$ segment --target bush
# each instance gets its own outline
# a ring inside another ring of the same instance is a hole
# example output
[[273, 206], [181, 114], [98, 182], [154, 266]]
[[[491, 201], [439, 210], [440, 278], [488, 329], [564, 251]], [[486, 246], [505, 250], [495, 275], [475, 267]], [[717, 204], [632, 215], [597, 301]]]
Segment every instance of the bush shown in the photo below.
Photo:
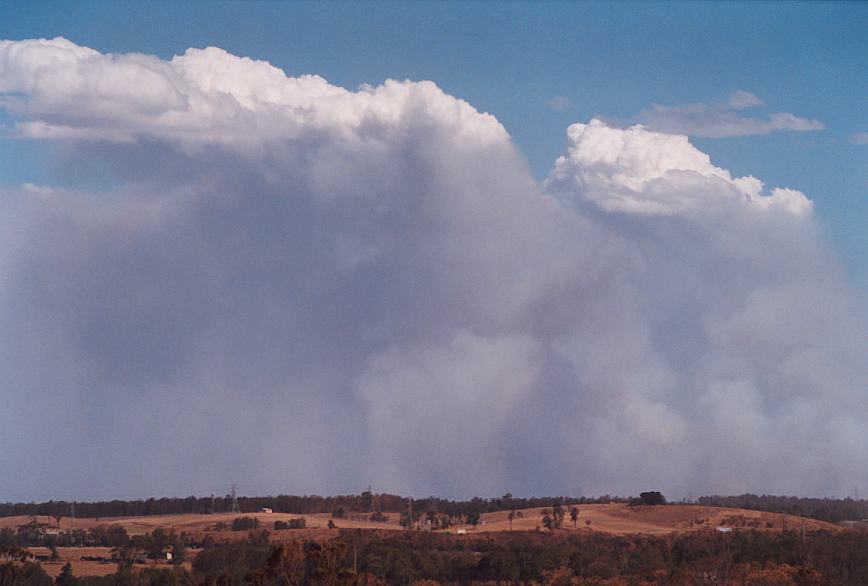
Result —
[[249, 517], [240, 517], [234, 519], [232, 523], [232, 531], [245, 531], [258, 528], [259, 527], [259, 523], [258, 519]]

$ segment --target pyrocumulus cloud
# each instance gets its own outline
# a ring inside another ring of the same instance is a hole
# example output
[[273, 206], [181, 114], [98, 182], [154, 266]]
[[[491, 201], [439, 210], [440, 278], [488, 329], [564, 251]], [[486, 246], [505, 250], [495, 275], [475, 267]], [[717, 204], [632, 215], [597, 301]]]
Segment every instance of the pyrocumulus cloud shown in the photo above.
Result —
[[[542, 185], [533, 179], [501, 123], [428, 82], [390, 81], [349, 92], [316, 76], [289, 77], [273, 66], [213, 48], [191, 50], [168, 61], [141, 54], [107, 55], [60, 39], [0, 42], [0, 105], [11, 117], [10, 135], [51, 143], [60, 168], [94, 174], [93, 190], [27, 184], [0, 197], [0, 470], [0, 495], [75, 496], [217, 493], [235, 481], [248, 493], [333, 493], [365, 487], [420, 495], [632, 493], [653, 487], [672, 495], [745, 491], [839, 494], [868, 483], [868, 415], [863, 311], [822, 240], [809, 198], [795, 189], [767, 188], [755, 177], [733, 177], [683, 137], [638, 126], [619, 130], [597, 120], [569, 126], [567, 149]], [[743, 91], [731, 107], [751, 107], [760, 101]]]

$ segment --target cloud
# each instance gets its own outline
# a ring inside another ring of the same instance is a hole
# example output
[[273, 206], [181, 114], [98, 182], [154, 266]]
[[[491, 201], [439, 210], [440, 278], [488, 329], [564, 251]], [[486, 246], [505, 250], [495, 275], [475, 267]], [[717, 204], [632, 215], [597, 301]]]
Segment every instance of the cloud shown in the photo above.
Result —
[[858, 132], [853, 134], [850, 141], [854, 144], [868, 144], [868, 132]]
[[167, 62], [145, 55], [106, 55], [57, 39], [0, 43], [3, 103], [22, 135], [71, 144], [54, 152], [76, 170], [85, 162], [114, 183], [98, 193], [26, 186], [0, 196], [0, 394], [1, 467], [17, 473], [0, 477], [0, 492], [26, 498], [210, 493], [236, 482], [247, 492], [336, 493], [364, 487], [421, 494], [635, 493], [653, 486], [671, 495], [739, 490], [834, 495], [868, 480], [854, 463], [866, 458], [864, 317], [816, 227], [809, 200], [797, 190], [764, 188], [754, 177], [734, 178], [682, 137], [641, 128], [617, 129], [595, 120], [568, 128], [568, 148], [542, 186], [535, 181], [498, 121], [427, 82], [392, 81], [351, 92], [313, 76], [287, 77], [273, 66], [212, 49], [192, 50]]
[[749, 92], [740, 90], [734, 92], [729, 96], [728, 103], [729, 107], [735, 110], [750, 108], [764, 105], [762, 101], [755, 95]]
[[712, 138], [764, 135], [779, 131], [815, 131], [824, 129], [825, 125], [818, 120], [799, 117], [793, 114], [784, 112], [772, 113], [764, 117], [742, 115], [741, 110], [762, 106], [763, 102], [753, 94], [743, 91], [737, 91], [729, 96], [725, 103], [696, 103], [672, 106], [655, 104], [639, 113], [637, 121], [651, 130], [665, 133]]
[[572, 106], [571, 101], [565, 96], [558, 95], [551, 98], [547, 100], [547, 104], [549, 108], [555, 111], [559, 112], [569, 110]]
[[377, 139], [381, 131], [400, 132], [411, 117], [422, 116], [428, 124], [449, 127], [456, 139], [484, 144], [507, 140], [506, 131], [492, 116], [478, 113], [465, 102], [447, 96], [430, 82], [413, 83], [390, 80], [377, 88], [366, 86], [355, 93], [333, 86], [315, 74], [291, 78], [268, 63], [232, 55], [218, 48], [190, 49], [168, 62], [142, 54], [104, 55], [61, 38], [50, 40], [0, 41], [0, 92], [6, 94], [1, 104], [12, 114], [22, 119], [15, 127], [20, 136], [41, 139], [82, 139], [130, 142], [144, 138], [173, 140], [189, 148], [217, 144], [250, 151], [286, 139], [304, 140], [305, 135], [339, 133], [344, 140], [360, 143]]
[[564, 191], [575, 190], [604, 210], [663, 215], [695, 213], [719, 213], [727, 207], [748, 208], [759, 211], [773, 209], [797, 215], [809, 214], [812, 204], [801, 192], [787, 189], [774, 189], [770, 194], [762, 195], [763, 183], [752, 177], [732, 178], [729, 172], [713, 165], [709, 157], [690, 144], [685, 136], [652, 132], [639, 125], [626, 129], [612, 128], [596, 119], [587, 124], [574, 124], [568, 128], [568, 153], [557, 160], [549, 182], [550, 189]]

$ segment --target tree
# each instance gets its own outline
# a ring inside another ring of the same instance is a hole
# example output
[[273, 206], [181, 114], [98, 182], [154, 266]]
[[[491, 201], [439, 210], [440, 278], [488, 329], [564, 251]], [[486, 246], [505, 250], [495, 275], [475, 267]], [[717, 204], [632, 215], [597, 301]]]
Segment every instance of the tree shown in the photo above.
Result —
[[232, 531], [247, 531], [253, 529], [259, 528], [259, 523], [258, 519], [250, 517], [238, 517], [233, 520], [232, 525]]
[[640, 493], [640, 498], [643, 504], [653, 506], [658, 505], [662, 505], [666, 504], [666, 500], [662, 493], [658, 491], [649, 491]]
[[306, 561], [303, 545], [298, 541], [276, 547], [269, 558], [265, 567], [252, 574], [250, 580], [253, 585], [271, 583], [275, 582], [287, 586], [300, 586], [304, 581], [306, 570]]
[[124, 545], [129, 541], [129, 537], [125, 529], [119, 525], [99, 525], [88, 530], [88, 534], [89, 538], [98, 544], [109, 547], [118, 547]]
[[172, 564], [182, 564], [186, 559], [187, 550], [183, 533], [182, 536], [172, 540]]
[[373, 522], [384, 523], [388, 522], [389, 517], [381, 512], [379, 511], [374, 511], [370, 516], [370, 521]]
[[480, 521], [481, 515], [477, 512], [469, 512], [466, 516], [466, 522], [472, 526], [476, 527]]
[[556, 529], [562, 527], [563, 522], [565, 514], [564, 509], [559, 505], [555, 505], [552, 509], [552, 515], [554, 519]]
[[56, 578], [55, 582], [56, 586], [79, 586], [80, 582], [79, 579], [74, 576], [72, 569], [71, 563], [67, 562], [62, 568], [60, 575]]
[[125, 567], [130, 567], [139, 557], [141, 553], [141, 549], [131, 541], [126, 542], [128, 543], [114, 547], [111, 551], [111, 558], [118, 563], [119, 569]]
[[564, 516], [564, 511], [558, 504], [550, 509], [546, 508], [541, 511], [543, 524], [547, 529], [552, 530], [561, 528]]
[[163, 557], [163, 554], [170, 544], [170, 536], [161, 528], [157, 528], [149, 535], [146, 538], [143, 545], [147, 551], [149, 557], [153, 559], [153, 560], [156, 565], [157, 560]]

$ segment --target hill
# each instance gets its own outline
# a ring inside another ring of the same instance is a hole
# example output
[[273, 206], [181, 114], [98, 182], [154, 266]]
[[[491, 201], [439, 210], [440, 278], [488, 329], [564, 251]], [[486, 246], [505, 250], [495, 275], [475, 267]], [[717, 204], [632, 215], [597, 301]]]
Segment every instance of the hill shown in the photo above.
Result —
[[[632, 506], [623, 503], [578, 505], [579, 515], [576, 523], [570, 522], [569, 507], [565, 507], [565, 519], [560, 532], [578, 531], [620, 535], [633, 534], [659, 534], [699, 531], [723, 527], [769, 531], [779, 531], [785, 528], [810, 531], [825, 530], [835, 531], [841, 529], [838, 525], [814, 519], [751, 510], [694, 505]], [[327, 513], [297, 515], [259, 512], [254, 513], [187, 514], [126, 517], [61, 519], [62, 530], [91, 528], [100, 525], [120, 525], [131, 535], [141, 535], [159, 528], [188, 533], [202, 538], [207, 535], [220, 539], [245, 538], [246, 532], [228, 530], [234, 519], [241, 516], [256, 518], [262, 527], [271, 531], [273, 540], [283, 540], [314, 537], [327, 532], [330, 519], [337, 528], [396, 531], [405, 529], [399, 524], [400, 512], [386, 513], [388, 522], [371, 522], [368, 514], [350, 513], [344, 518], [334, 519]], [[481, 514], [479, 525], [457, 524], [444, 531], [455, 532], [493, 533], [509, 531], [508, 510]], [[544, 508], [537, 507], [517, 510], [511, 527], [513, 531], [545, 531], [542, 519]], [[0, 518], [0, 527], [14, 528], [34, 520], [48, 524], [53, 521], [47, 516], [15, 516]], [[274, 522], [305, 518], [307, 529], [272, 531]]]

